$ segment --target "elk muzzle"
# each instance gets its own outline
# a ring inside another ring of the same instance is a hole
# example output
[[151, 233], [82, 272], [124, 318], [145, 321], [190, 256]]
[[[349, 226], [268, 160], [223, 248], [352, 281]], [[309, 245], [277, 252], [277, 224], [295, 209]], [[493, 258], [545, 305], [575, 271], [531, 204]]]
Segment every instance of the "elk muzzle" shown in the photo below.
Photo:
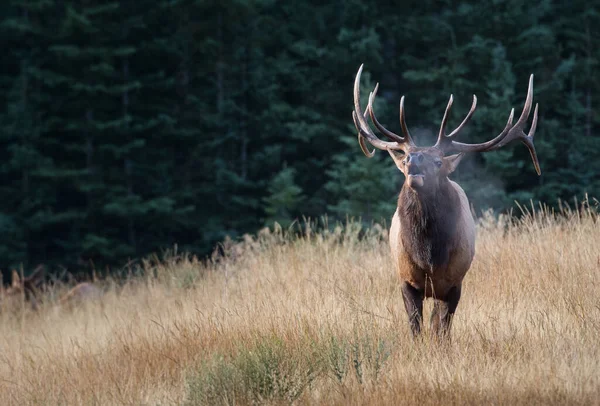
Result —
[[408, 153], [404, 161], [406, 168], [406, 179], [408, 186], [414, 189], [423, 187], [425, 175], [420, 166], [423, 162], [424, 158], [422, 153]]

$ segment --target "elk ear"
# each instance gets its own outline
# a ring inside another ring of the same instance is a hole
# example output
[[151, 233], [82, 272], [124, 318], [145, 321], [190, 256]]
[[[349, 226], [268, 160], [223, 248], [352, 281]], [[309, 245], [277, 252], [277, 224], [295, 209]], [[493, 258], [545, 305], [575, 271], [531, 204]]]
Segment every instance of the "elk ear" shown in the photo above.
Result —
[[448, 156], [443, 158], [444, 163], [444, 167], [446, 174], [449, 174], [455, 171], [464, 155], [463, 153], [459, 153], [459, 154]]
[[27, 278], [25, 282], [26, 282], [31, 286], [36, 286], [40, 284], [44, 279], [45, 275], [45, 267], [42, 265], [38, 265], [31, 275]]
[[21, 283], [20, 284], [20, 279], [19, 275], [17, 271], [13, 269], [12, 272], [12, 287], [19, 287]]
[[391, 150], [388, 150], [388, 152], [394, 161], [397, 167], [400, 171], [403, 171], [402, 166], [402, 162], [404, 158], [404, 154], [397, 155], [396, 153]]

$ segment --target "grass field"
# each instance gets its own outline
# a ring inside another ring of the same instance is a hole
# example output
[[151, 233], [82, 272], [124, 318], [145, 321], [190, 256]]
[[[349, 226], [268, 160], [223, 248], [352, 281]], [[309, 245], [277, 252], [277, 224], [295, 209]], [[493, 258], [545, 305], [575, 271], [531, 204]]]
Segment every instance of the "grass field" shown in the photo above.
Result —
[[[256, 237], [224, 245], [225, 254], [208, 263], [175, 254], [164, 260], [145, 263], [146, 276], [134, 278], [124, 285], [107, 286], [104, 299], [71, 309], [56, 305], [57, 292], [47, 292], [44, 305], [37, 311], [2, 312], [0, 316], [0, 397], [2, 405], [129, 404], [137, 405], [206, 404], [326, 404], [331, 405], [396, 404], [513, 404], [600, 404], [600, 218], [593, 209], [585, 208], [556, 215], [546, 210], [532, 211], [520, 221], [485, 216], [479, 221], [476, 257], [463, 285], [463, 294], [453, 325], [451, 343], [439, 345], [426, 337], [419, 342], [411, 339], [397, 279], [391, 264], [385, 229], [376, 226], [366, 230], [354, 223], [319, 233], [305, 226], [303, 236], [293, 238], [280, 230], [263, 231]], [[426, 303], [426, 318], [431, 310], [431, 302]]]

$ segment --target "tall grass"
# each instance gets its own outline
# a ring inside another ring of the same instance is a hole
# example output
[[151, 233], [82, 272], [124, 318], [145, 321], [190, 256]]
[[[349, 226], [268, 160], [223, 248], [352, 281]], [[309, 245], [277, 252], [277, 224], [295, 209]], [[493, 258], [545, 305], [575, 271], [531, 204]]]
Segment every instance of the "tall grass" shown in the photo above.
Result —
[[[453, 324], [452, 341], [443, 345], [427, 338], [415, 341], [411, 339], [397, 279], [391, 264], [385, 229], [376, 225], [366, 230], [355, 223], [320, 230], [306, 223], [300, 236], [275, 228], [237, 242], [224, 242], [220, 254], [205, 262], [175, 253], [163, 260], [153, 259], [144, 262], [142, 276], [135, 277], [123, 286], [111, 285], [102, 300], [85, 303], [73, 310], [56, 305], [57, 293], [49, 292], [41, 310], [4, 311], [0, 316], [0, 398], [5, 405], [42, 404], [290, 404], [600, 404], [600, 217], [587, 201], [576, 209], [565, 207], [558, 213], [543, 207], [524, 207], [520, 219], [488, 213], [479, 220], [476, 258], [463, 284], [463, 295]], [[432, 310], [428, 301], [426, 315]]]

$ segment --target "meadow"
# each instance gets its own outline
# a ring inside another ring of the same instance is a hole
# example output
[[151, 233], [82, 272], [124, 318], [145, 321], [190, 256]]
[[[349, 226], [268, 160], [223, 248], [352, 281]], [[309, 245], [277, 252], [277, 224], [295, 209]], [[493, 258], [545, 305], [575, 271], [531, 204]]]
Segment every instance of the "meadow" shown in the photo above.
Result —
[[[391, 264], [386, 227], [377, 225], [365, 228], [355, 221], [343, 225], [299, 224], [295, 234], [276, 227], [238, 241], [226, 241], [210, 260], [202, 260], [174, 251], [158, 258], [148, 258], [126, 283], [105, 283], [102, 299], [68, 307], [57, 304], [62, 287], [44, 292], [43, 303], [35, 312], [28, 307], [0, 313], [0, 397], [2, 405], [131, 404], [139, 405], [298, 404], [356, 405], [409, 404], [433, 405], [468, 404], [600, 404], [600, 218], [596, 200], [556, 212], [544, 207], [523, 208], [523, 217], [485, 215], [479, 219], [475, 261], [464, 282], [463, 293], [453, 324], [452, 341], [439, 344], [426, 334], [419, 341], [411, 338], [396, 275]], [[426, 322], [433, 303], [426, 302]]]

